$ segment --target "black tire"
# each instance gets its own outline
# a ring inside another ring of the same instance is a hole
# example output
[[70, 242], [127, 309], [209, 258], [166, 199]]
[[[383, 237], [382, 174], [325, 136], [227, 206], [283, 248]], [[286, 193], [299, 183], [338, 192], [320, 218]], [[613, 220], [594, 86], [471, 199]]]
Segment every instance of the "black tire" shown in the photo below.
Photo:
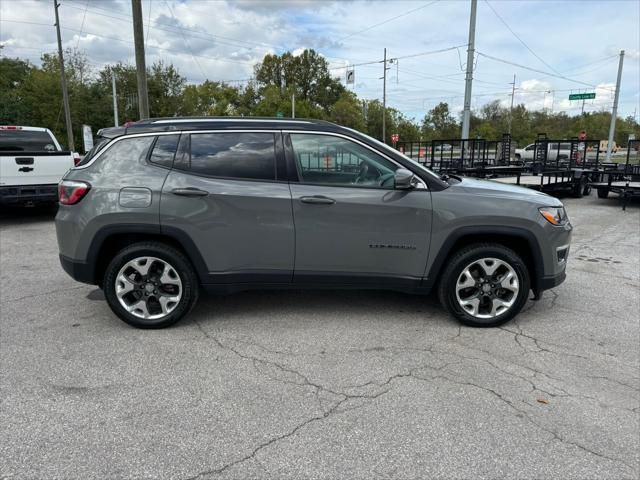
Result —
[[[197, 301], [199, 290], [199, 283], [193, 267], [188, 259], [184, 254], [172, 247], [163, 243], [150, 241], [138, 243], [128, 246], [116, 254], [107, 267], [103, 279], [103, 288], [106, 299], [113, 312], [126, 323], [137, 328], [152, 329], [163, 328], [173, 325], [186, 315], [193, 307]], [[176, 306], [164, 317], [157, 319], [143, 319], [127, 311], [120, 303], [116, 294], [116, 278], [120, 270], [127, 262], [143, 256], [155, 257], [166, 262], [175, 270], [181, 282], [182, 295]]]
[[585, 192], [587, 185], [588, 187], [588, 179], [584, 176], [582, 176], [578, 182], [573, 188], [573, 196], [576, 198], [582, 198], [584, 195], [584, 190]]
[[598, 198], [607, 198], [609, 194], [609, 189], [605, 187], [602, 187], [597, 189], [597, 194]]
[[592, 188], [591, 184], [589, 183], [587, 183], [584, 188], [583, 190], [583, 194], [584, 196], [588, 196], [591, 194]]
[[[474, 244], [463, 248], [455, 253], [447, 261], [447, 265], [440, 278], [438, 286], [438, 296], [445, 309], [463, 324], [472, 327], [494, 327], [504, 324], [517, 315], [526, 303], [530, 288], [530, 275], [525, 263], [514, 251], [500, 244], [486, 244]], [[495, 258], [506, 262], [515, 272], [518, 278], [519, 289], [514, 302], [507, 310], [490, 319], [480, 319], [466, 312], [458, 302], [456, 291], [456, 283], [465, 268], [471, 263], [484, 258]]]

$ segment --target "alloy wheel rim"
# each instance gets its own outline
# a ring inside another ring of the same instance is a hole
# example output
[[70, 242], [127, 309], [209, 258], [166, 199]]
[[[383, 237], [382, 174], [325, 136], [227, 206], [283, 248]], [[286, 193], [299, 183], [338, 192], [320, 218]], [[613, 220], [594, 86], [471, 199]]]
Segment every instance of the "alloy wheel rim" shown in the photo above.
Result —
[[166, 261], [156, 257], [144, 256], [129, 260], [119, 271], [115, 280], [115, 293], [121, 306], [132, 315], [145, 320], [155, 320], [163, 318], [170, 314], [178, 306], [183, 294], [182, 282], [175, 268]]
[[479, 319], [492, 319], [504, 314], [512, 307], [516, 300], [520, 289], [518, 276], [513, 267], [505, 261], [495, 258], [482, 258], [471, 263], [462, 270], [456, 282], [456, 296], [459, 306], [468, 314]]

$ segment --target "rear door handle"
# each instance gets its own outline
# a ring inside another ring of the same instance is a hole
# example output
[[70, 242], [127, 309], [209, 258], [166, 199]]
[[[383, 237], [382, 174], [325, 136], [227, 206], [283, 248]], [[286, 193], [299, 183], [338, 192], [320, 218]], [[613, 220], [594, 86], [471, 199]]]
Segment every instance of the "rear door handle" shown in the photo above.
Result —
[[318, 196], [306, 196], [300, 197], [300, 201], [303, 203], [312, 204], [316, 204], [331, 205], [336, 203], [337, 202], [333, 199], [324, 196], [320, 196], [316, 195]]
[[208, 196], [209, 192], [195, 188], [176, 188], [171, 191], [173, 194], [181, 196], [192, 197], [201, 197]]

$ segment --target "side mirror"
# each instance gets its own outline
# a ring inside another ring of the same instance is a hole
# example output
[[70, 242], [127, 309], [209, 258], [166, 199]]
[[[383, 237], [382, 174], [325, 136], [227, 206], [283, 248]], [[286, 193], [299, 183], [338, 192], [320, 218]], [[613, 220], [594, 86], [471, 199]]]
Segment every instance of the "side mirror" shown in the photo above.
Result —
[[400, 168], [395, 171], [394, 178], [394, 185], [396, 189], [410, 189], [414, 187], [413, 181], [414, 177], [414, 173], [404, 168]]

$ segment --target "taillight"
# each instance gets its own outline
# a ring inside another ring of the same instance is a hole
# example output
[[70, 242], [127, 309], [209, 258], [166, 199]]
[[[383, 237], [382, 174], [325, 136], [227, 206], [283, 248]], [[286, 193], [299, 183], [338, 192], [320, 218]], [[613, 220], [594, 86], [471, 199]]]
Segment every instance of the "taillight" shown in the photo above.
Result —
[[82, 160], [81, 157], [77, 156], [75, 156], [73, 160], [74, 162], [74, 166], [77, 166], [81, 161]]
[[72, 205], [76, 204], [87, 194], [91, 187], [88, 183], [84, 182], [67, 180], [62, 180], [58, 186], [58, 195], [60, 204], [65, 205]]

